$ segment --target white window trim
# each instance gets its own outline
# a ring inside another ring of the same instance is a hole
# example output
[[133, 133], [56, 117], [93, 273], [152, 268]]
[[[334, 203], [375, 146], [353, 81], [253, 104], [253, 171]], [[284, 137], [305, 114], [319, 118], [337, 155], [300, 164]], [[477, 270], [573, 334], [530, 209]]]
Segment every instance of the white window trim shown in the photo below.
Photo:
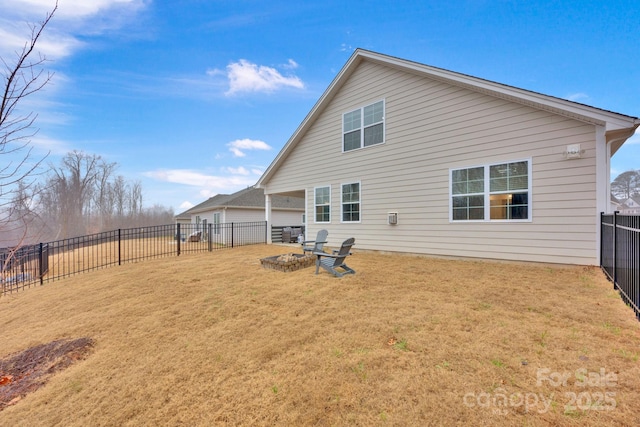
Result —
[[[527, 223], [532, 222], [532, 202], [533, 198], [532, 183], [532, 158], [523, 158], [521, 159], [499, 161], [483, 164], [478, 164], [466, 166], [462, 166], [449, 169], [449, 196], [448, 200], [449, 212], [449, 222], [457, 224], [472, 223]], [[497, 165], [511, 163], [524, 162], [527, 161], [528, 171], [528, 187], [527, 191], [528, 195], [527, 215], [527, 219], [490, 219], [490, 188], [490, 167]], [[484, 206], [485, 218], [481, 220], [453, 220], [453, 211], [452, 200], [453, 196], [452, 189], [452, 172], [458, 170], [475, 168], [478, 167], [484, 167]]]
[[[340, 223], [346, 223], [350, 224], [355, 223], [361, 223], [362, 217], [362, 188], [361, 181], [351, 181], [345, 182], [340, 184]], [[357, 221], [343, 221], [343, 209], [344, 205], [342, 197], [343, 192], [342, 190], [344, 185], [348, 185], [351, 184], [359, 184], [359, 218], [361, 218]]]
[[[367, 148], [385, 144], [386, 140], [386, 99], [384, 98], [369, 103], [358, 108], [354, 108], [342, 113], [341, 141], [341, 145], [342, 153], [347, 153], [361, 150]], [[364, 108], [375, 104], [382, 101], [383, 105], [383, 115], [382, 119], [383, 131], [383, 139], [381, 143], [371, 145], [367, 147], [364, 146]], [[344, 142], [344, 119], [345, 115], [359, 109], [360, 111], [360, 141], [360, 147], [350, 150], [345, 151]]]
[[[314, 223], [321, 224], [326, 224], [331, 223], [332, 215], [332, 211], [331, 204], [332, 194], [331, 185], [322, 185], [314, 187], [313, 195], [313, 217]], [[329, 204], [328, 202], [329, 210], [329, 221], [317, 221], [316, 208], [318, 206], [320, 206], [316, 204], [316, 191], [321, 188], [329, 188]]]

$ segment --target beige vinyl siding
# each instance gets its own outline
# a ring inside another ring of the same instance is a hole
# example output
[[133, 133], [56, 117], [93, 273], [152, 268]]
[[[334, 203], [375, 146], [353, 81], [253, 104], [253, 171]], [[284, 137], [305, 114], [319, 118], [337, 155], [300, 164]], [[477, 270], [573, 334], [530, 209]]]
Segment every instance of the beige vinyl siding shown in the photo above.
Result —
[[[307, 190], [307, 214], [313, 214], [313, 187], [331, 184], [331, 224], [318, 224], [308, 221], [308, 235], [314, 235], [320, 227], [329, 229], [329, 244], [335, 246], [348, 237], [356, 237], [356, 248], [440, 255], [583, 264], [596, 264], [596, 221], [595, 126], [547, 112], [370, 62], [363, 62], [346, 81], [266, 184], [267, 193]], [[449, 169], [523, 160], [531, 159], [532, 185], [529, 197], [532, 208], [531, 222], [449, 222]], [[342, 153], [342, 113], [385, 99], [385, 143]], [[361, 182], [361, 223], [340, 223], [340, 183]], [[581, 159], [566, 160], [562, 154], [570, 144], [580, 144], [585, 153]], [[398, 212], [398, 225], [392, 226], [387, 224], [387, 212]]]

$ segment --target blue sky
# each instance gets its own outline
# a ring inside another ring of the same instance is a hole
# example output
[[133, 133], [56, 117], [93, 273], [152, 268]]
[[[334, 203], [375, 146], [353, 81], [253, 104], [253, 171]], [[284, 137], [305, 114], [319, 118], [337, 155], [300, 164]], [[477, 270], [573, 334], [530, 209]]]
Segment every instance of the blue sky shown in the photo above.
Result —
[[[55, 164], [70, 150], [81, 150], [119, 164], [118, 174], [142, 182], [145, 206], [156, 204], [174, 207], [176, 214], [216, 194], [233, 192], [255, 183], [357, 47], [363, 48], [634, 116], [640, 116], [640, 6], [636, 0], [583, 1], [487, 0], [449, 1], [337, 1], [91, 0], [59, 0], [59, 8], [38, 47], [49, 60], [47, 68], [56, 73], [50, 85], [21, 105], [25, 112], [38, 112], [37, 133], [32, 139], [35, 156], [50, 152], [46, 162]], [[0, 5], [0, 56], [10, 59], [28, 36], [27, 22], [41, 21], [55, 0], [1, 0]], [[640, 169], [640, 134], [634, 135], [612, 160], [612, 177], [625, 170]]]

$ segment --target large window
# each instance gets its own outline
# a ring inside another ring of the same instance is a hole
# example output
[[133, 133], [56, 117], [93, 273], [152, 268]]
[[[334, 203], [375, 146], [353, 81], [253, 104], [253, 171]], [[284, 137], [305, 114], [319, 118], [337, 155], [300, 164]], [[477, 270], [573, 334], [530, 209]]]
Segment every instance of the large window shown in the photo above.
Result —
[[342, 222], [360, 222], [360, 183], [349, 183], [347, 184], [342, 184], [341, 197], [341, 214]]
[[343, 151], [349, 151], [360, 148], [382, 143], [384, 142], [384, 109], [385, 111], [384, 99], [375, 103], [343, 114]]
[[331, 221], [330, 212], [330, 185], [325, 187], [316, 187], [314, 190], [314, 200], [315, 222], [318, 223], [327, 223]]
[[530, 190], [531, 164], [529, 160], [528, 160], [451, 170], [451, 221], [522, 220], [530, 220], [531, 216]]

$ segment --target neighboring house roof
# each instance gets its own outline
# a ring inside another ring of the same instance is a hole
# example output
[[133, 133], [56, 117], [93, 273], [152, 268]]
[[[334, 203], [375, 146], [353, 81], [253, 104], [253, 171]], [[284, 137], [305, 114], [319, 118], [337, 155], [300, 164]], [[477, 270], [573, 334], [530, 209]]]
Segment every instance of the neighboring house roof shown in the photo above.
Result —
[[604, 127], [607, 142], [611, 144], [611, 156], [631, 136], [640, 124], [640, 119], [567, 100], [530, 91], [459, 73], [361, 49], [357, 49], [326, 90], [259, 180], [256, 186], [263, 187], [297, 144], [356, 69], [364, 61], [369, 61], [426, 77], [453, 85], [550, 112], [584, 122]]
[[[190, 215], [222, 208], [265, 209], [265, 195], [263, 189], [253, 187], [249, 187], [232, 194], [218, 194], [180, 214], [175, 218], [190, 218]], [[304, 201], [302, 198], [276, 195], [272, 197], [272, 209], [277, 210], [279, 209], [304, 211]]]
[[631, 197], [627, 199], [623, 202], [626, 206], [631, 208], [640, 207], [640, 197], [635, 196], [631, 196]]

